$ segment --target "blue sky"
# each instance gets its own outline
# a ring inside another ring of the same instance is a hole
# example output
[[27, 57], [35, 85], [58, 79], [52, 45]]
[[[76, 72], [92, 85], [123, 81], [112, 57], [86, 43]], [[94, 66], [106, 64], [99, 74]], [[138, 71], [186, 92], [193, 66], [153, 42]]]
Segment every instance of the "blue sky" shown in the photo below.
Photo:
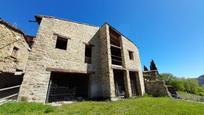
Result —
[[100, 26], [105, 22], [109, 22], [113, 26], [127, 36], [139, 47], [142, 64], [143, 65], [149, 66], [151, 59], [154, 59], [159, 69], [160, 73], [165, 72], [172, 73], [177, 76], [182, 77], [197, 77], [202, 74], [204, 74], [204, 0], [41, 0], [6, 0], [1, 2], [0, 13], [0, 17], [21, 29], [28, 34], [35, 35], [38, 27], [36, 23], [31, 23], [27, 20], [34, 20], [34, 15], [47, 15], [70, 19], [75, 21], [87, 23]]

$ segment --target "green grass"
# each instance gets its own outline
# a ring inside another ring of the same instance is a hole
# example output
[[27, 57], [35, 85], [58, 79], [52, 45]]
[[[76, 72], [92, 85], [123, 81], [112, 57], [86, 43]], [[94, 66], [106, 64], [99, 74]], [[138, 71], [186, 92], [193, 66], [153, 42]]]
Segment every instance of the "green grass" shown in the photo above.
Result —
[[88, 102], [90, 101], [76, 103], [72, 104], [63, 105], [59, 107], [51, 107], [47, 105], [38, 104], [32, 103], [27, 103], [23, 102], [17, 103], [10, 103], [0, 106], [0, 114], [5, 115], [11, 114], [26, 115], [38, 115], [42, 114], [57, 115], [67, 115], [71, 114], [78, 115], [122, 115], [126, 114], [131, 115], [129, 114], [140, 115], [204, 115], [204, 104], [195, 103], [178, 100], [171, 99], [166, 97], [160, 98], [147, 97], [143, 97], [141, 98], [131, 99], [127, 99], [115, 102], [106, 101], [104, 102]]
[[204, 96], [200, 96], [193, 94], [192, 94], [185, 92], [179, 91], [177, 92], [179, 96], [183, 99], [188, 100], [202, 102], [204, 102]]
[[19, 102], [20, 103], [15, 102], [11, 102], [9, 103], [5, 103], [7, 104], [0, 105], [0, 115], [8, 115], [12, 114], [16, 115], [14, 114], [21, 115], [36, 114], [36, 115], [39, 114], [47, 113], [55, 111], [54, 110], [54, 108], [48, 105], [38, 104], [40, 103], [35, 103]]

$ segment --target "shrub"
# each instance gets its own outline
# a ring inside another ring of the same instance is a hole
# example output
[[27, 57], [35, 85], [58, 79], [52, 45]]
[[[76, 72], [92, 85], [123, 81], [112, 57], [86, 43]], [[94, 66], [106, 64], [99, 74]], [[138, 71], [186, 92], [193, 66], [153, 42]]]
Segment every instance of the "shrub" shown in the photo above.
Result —
[[185, 87], [184, 84], [185, 84], [183, 80], [172, 80], [168, 82], [168, 85], [174, 86], [177, 90], [181, 91], [185, 91]]
[[160, 79], [165, 81], [167, 85], [170, 85], [174, 87], [178, 90], [180, 91], [184, 91], [190, 93], [202, 96], [204, 96], [204, 88], [200, 86], [197, 80], [195, 79], [190, 79], [178, 78], [173, 75], [168, 73], [163, 73], [165, 74], [160, 74]]

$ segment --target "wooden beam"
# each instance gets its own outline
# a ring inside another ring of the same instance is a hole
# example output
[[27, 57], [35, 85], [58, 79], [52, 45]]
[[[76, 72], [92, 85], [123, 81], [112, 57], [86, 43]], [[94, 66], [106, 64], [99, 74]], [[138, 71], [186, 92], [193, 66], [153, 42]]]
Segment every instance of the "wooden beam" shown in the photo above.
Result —
[[0, 91], [11, 90], [9, 89], [19, 88], [20, 86], [21, 85], [17, 85], [15, 86], [9, 87], [0, 89]]
[[126, 69], [119, 65], [112, 65], [112, 69], [121, 70], [126, 70]]
[[82, 43], [91, 47], [94, 47], [95, 45], [91, 43], [88, 43], [84, 42]]
[[10, 95], [0, 99], [1, 100], [8, 99], [15, 96], [18, 96], [18, 93], [17, 93]]
[[111, 48], [112, 47], [116, 48], [121, 49], [121, 47], [111, 44]]

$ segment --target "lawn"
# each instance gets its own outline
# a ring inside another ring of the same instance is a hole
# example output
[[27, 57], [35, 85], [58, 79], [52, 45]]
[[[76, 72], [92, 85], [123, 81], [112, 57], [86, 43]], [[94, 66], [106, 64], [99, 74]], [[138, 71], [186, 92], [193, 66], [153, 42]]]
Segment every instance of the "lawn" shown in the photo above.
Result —
[[108, 101], [102, 102], [92, 102], [88, 101], [75, 103], [71, 104], [63, 105], [59, 107], [52, 107], [48, 105], [39, 104], [33, 103], [19, 102], [21, 103], [8, 103], [1, 106], [0, 107], [0, 114], [3, 115], [13, 114], [26, 115], [38, 115], [42, 114], [59, 115], [66, 115], [70, 114], [83, 115], [123, 115], [127, 114], [142, 115], [204, 115], [204, 104], [183, 101], [181, 100], [176, 100], [165, 97], [161, 98], [145, 97], [139, 97], [141, 98], [131, 99], [127, 99], [119, 101], [113, 102]]

